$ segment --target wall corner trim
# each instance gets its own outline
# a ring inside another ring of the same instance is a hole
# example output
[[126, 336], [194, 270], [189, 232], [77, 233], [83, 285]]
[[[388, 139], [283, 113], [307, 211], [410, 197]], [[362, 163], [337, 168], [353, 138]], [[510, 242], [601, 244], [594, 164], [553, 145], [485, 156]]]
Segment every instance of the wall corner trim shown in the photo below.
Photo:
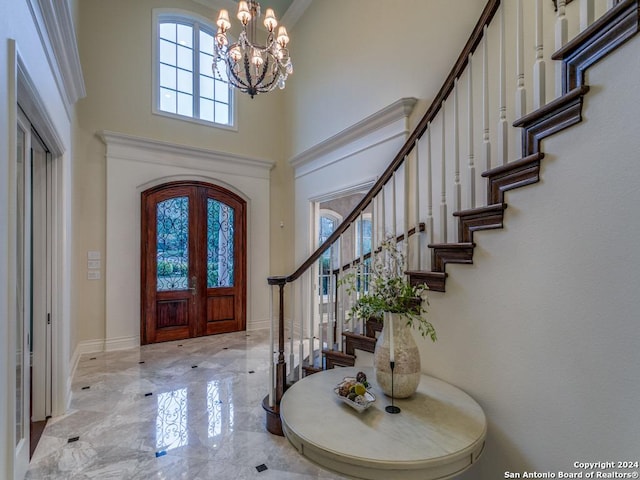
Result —
[[408, 118], [418, 100], [412, 97], [401, 98], [397, 101], [327, 139], [296, 155], [289, 160], [290, 165], [296, 169], [304, 165], [310, 164], [319, 159], [382, 128], [399, 120]]
[[241, 175], [246, 175], [259, 178], [269, 178], [270, 172], [275, 166], [275, 162], [268, 160], [253, 158], [236, 154], [179, 144], [172, 143], [109, 131], [101, 131], [96, 134], [107, 147], [106, 157], [160, 164], [175, 163], [175, 158], [180, 158], [188, 162], [192, 162], [188, 166], [210, 171], [213, 166], [226, 173]]
[[28, 3], [44, 49], [58, 86], [67, 103], [67, 108], [86, 95], [84, 80], [79, 55], [73, 20], [68, 1], [29, 0]]

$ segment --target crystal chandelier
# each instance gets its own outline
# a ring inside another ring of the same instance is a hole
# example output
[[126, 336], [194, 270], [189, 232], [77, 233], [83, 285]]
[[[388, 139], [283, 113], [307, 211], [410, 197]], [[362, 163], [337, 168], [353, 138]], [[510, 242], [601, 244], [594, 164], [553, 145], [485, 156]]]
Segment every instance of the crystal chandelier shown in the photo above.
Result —
[[[238, 1], [237, 19], [242, 23], [242, 30], [236, 43], [229, 44], [227, 32], [231, 26], [228, 11], [224, 9], [220, 11], [216, 24], [218, 28], [215, 38], [213, 70], [218, 78], [227, 81], [242, 92], [247, 93], [253, 98], [257, 94], [271, 91], [277, 87], [283, 89], [288, 76], [294, 71], [287, 47], [289, 39], [285, 26], [280, 26], [276, 37], [274, 33], [278, 23], [273, 9], [267, 8], [263, 22], [268, 32], [265, 45], [257, 43], [256, 30], [257, 22], [261, 15], [259, 2], [253, 1]], [[225, 68], [225, 75], [219, 70]], [[224, 63], [225, 67], [220, 66]]]

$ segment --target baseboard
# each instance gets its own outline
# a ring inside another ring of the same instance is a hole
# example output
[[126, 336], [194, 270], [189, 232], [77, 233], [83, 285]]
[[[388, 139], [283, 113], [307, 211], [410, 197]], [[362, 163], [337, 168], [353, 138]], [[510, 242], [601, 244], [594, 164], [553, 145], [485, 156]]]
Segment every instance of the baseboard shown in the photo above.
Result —
[[247, 328], [246, 326], [247, 331], [252, 331], [265, 329], [269, 329], [271, 325], [270, 319], [266, 318], [267, 319], [256, 320], [252, 320], [247, 323]]
[[135, 348], [140, 346], [140, 337], [136, 335], [137, 336], [125, 337], [118, 337], [110, 339], [105, 339], [105, 350], [106, 352], [126, 349]]

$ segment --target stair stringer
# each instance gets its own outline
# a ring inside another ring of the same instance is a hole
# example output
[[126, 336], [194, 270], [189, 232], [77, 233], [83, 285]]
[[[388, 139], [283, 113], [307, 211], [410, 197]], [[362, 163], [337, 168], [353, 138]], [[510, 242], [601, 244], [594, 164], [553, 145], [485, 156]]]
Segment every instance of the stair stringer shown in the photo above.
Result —
[[[551, 58], [562, 62], [563, 74], [562, 96], [514, 122], [512, 126], [522, 128], [522, 159], [486, 171], [481, 175], [487, 179], [487, 207], [454, 213], [458, 220], [458, 243], [428, 245], [432, 252], [432, 271], [406, 271], [412, 284], [426, 284], [431, 291], [446, 292], [446, 263], [473, 264], [473, 232], [484, 230], [503, 228], [504, 211], [506, 207], [505, 195], [507, 191], [538, 183], [540, 179], [540, 164], [545, 155], [542, 149], [542, 140], [581, 122], [584, 96], [590, 91], [586, 81], [586, 73], [589, 68], [640, 32], [640, 0], [623, 0], [554, 54]], [[464, 243], [467, 247], [463, 254], [459, 251]]]

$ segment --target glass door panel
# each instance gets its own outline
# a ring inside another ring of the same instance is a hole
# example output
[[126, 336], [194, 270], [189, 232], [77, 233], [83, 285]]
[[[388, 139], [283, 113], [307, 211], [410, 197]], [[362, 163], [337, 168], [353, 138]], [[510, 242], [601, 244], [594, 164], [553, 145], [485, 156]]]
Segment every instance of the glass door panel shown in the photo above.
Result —
[[157, 204], [156, 233], [157, 240], [156, 251], [157, 291], [166, 291], [185, 290], [189, 288], [188, 278], [189, 274], [189, 197], [177, 197], [162, 201]]
[[234, 285], [234, 210], [229, 206], [217, 200], [210, 198], [207, 201], [207, 288], [226, 287], [230, 287]]

